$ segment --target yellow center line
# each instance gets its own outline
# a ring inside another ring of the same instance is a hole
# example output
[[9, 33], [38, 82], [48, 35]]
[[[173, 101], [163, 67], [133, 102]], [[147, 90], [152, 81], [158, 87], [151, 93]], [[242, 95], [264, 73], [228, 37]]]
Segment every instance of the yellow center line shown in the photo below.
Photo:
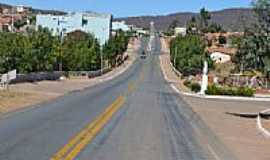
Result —
[[145, 69], [146, 71], [146, 69], [144, 65], [140, 73], [139, 78], [140, 81], [143, 81], [144, 79]]
[[83, 129], [76, 135], [63, 147], [55, 154], [52, 156], [51, 160], [73, 160], [95, 137], [112, 117], [120, 108], [124, 103], [125, 102], [125, 98], [124, 96], [120, 96], [108, 107], [107, 107], [105, 111], [97, 118]]
[[134, 83], [129, 83], [128, 88], [128, 93], [130, 93], [134, 91], [135, 89], [136, 88]]
[[[68, 143], [64, 145], [61, 149], [52, 156], [50, 160], [71, 160], [75, 159], [78, 155], [96, 136], [104, 127], [113, 116], [120, 108], [125, 102], [125, 97], [123, 96], [119, 96], [111, 105], [107, 107], [103, 113], [97, 117], [94, 121], [90, 123], [84, 128], [76, 135], [68, 141]], [[136, 87], [136, 85], [132, 82], [128, 84], [128, 93], [130, 93], [134, 91]], [[140, 71], [139, 79], [142, 81], [144, 78], [145, 67], [144, 66], [141, 72]]]

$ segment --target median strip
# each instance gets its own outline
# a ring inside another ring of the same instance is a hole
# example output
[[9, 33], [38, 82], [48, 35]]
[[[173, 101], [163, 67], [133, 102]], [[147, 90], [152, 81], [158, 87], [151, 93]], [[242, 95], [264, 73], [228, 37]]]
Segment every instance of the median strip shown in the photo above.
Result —
[[112, 117], [120, 108], [124, 103], [125, 102], [125, 98], [124, 96], [120, 96], [108, 107], [107, 107], [105, 111], [97, 118], [83, 129], [76, 135], [63, 147], [55, 154], [52, 156], [51, 160], [73, 160], [95, 137], [102, 129], [108, 122]]

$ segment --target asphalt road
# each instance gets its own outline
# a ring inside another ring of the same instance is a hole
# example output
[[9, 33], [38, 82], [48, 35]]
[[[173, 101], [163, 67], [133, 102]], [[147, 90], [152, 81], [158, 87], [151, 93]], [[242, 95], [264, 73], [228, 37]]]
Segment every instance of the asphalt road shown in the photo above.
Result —
[[[234, 158], [229, 151], [215, 136], [211, 131], [187, 105], [169, 86], [164, 79], [160, 69], [158, 57], [160, 53], [160, 44], [159, 39], [155, 39], [152, 44], [153, 49], [149, 56], [145, 59], [137, 59], [132, 67], [123, 74], [115, 79], [85, 90], [71, 93], [54, 101], [7, 115], [2, 115], [0, 121], [0, 160], [48, 160], [65, 145], [86, 126], [101, 114], [106, 108], [112, 104], [119, 95], [125, 95], [125, 102], [101, 131], [76, 157], [81, 160], [181, 160], [208, 160], [212, 159], [221, 160], [233, 160]], [[143, 47], [146, 48], [147, 40], [144, 40]]]

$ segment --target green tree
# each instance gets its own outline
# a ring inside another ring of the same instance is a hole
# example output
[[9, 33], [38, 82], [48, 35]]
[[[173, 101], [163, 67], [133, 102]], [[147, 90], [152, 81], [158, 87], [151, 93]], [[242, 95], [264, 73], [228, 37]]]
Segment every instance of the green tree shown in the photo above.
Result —
[[110, 38], [110, 40], [104, 45], [103, 49], [104, 57], [108, 60], [110, 65], [113, 67], [114, 67], [118, 64], [121, 63], [122, 59], [123, 59], [123, 55], [127, 48], [129, 40], [129, 36], [130, 34], [120, 30], [118, 31], [117, 31], [116, 35]]
[[200, 36], [196, 35], [188, 35], [184, 37], [179, 36], [177, 37], [173, 40], [172, 39], [170, 47], [171, 53], [171, 60], [173, 64], [175, 61], [175, 66], [184, 76], [195, 75], [202, 72], [203, 62], [206, 59], [209, 63], [211, 68], [212, 64], [212, 63], [210, 59], [205, 52], [205, 45], [204, 41]]
[[223, 26], [220, 25], [215, 23], [211, 23], [208, 27], [203, 30], [204, 33], [208, 32], [215, 33], [222, 33], [226, 31], [221, 27]]
[[208, 27], [209, 21], [211, 19], [211, 15], [209, 11], [208, 11], [204, 8], [203, 7], [200, 11], [200, 24], [201, 30], [203, 30]]
[[64, 43], [62, 47], [63, 51], [62, 59], [63, 63], [63, 69], [69, 71], [69, 70], [76, 71], [85, 71], [96, 70], [100, 68], [100, 60], [98, 57], [100, 54], [100, 47], [98, 42], [94, 37], [93, 35], [85, 33], [74, 32], [74, 34], [70, 34], [65, 38]]
[[219, 44], [222, 44], [223, 45], [227, 43], [227, 38], [225, 36], [221, 35], [218, 37]]
[[198, 34], [198, 26], [197, 22], [196, 17], [193, 16], [190, 20], [190, 21], [187, 22], [187, 34]]
[[269, 22], [270, 16], [270, 1], [268, 0], [257, 0], [252, 3], [253, 5], [254, 10], [257, 16], [258, 22], [253, 28], [247, 29], [244, 37], [239, 46], [239, 50], [235, 57], [235, 59], [238, 65], [239, 70], [258, 70], [266, 73], [270, 71], [270, 20]]
[[18, 19], [20, 20], [16, 20], [14, 23], [14, 27], [17, 29], [19, 29], [27, 24], [27, 23], [26, 19]]
[[178, 24], [178, 20], [176, 19], [174, 19], [168, 27], [167, 32], [168, 35], [173, 35], [174, 34], [174, 30], [177, 26]]

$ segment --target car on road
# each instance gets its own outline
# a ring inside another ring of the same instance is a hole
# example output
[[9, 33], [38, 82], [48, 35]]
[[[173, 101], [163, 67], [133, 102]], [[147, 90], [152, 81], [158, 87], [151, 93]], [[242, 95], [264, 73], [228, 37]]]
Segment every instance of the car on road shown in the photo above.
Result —
[[140, 54], [141, 59], [145, 59], [147, 56], [145, 51], [142, 51], [141, 56]]

